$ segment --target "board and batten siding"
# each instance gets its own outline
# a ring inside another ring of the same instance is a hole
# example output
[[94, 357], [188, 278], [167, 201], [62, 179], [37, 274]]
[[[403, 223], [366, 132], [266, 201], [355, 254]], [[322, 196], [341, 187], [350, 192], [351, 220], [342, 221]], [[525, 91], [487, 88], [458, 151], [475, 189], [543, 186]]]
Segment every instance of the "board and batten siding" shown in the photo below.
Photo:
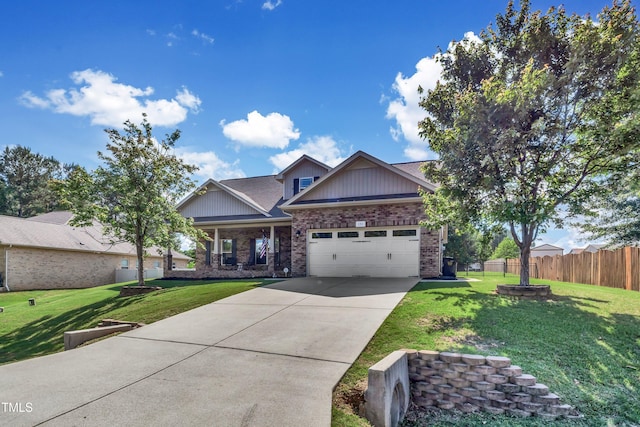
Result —
[[354, 168], [346, 170], [321, 187], [316, 189], [310, 189], [309, 194], [302, 197], [301, 200], [323, 200], [340, 198], [415, 193], [418, 191], [418, 185], [411, 181], [384, 168], [375, 166], [377, 167]]
[[297, 179], [305, 177], [320, 177], [326, 174], [327, 170], [319, 165], [306, 161], [300, 163], [298, 166], [287, 172], [284, 182], [284, 200], [289, 199], [294, 196], [294, 179]]
[[195, 218], [199, 217], [222, 216], [245, 215], [252, 215], [261, 213], [236, 198], [225, 191], [214, 188], [209, 188], [206, 193], [196, 197], [185, 206], [180, 209], [181, 214], [186, 217], [191, 217]]

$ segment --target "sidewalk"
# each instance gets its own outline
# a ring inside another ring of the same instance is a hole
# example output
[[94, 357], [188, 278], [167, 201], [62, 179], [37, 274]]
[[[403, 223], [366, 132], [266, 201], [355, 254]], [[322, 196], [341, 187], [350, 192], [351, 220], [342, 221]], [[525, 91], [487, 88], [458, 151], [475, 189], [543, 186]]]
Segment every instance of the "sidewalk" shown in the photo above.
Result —
[[383, 321], [418, 279], [336, 278], [299, 278], [277, 283], [236, 295], [85, 347], [52, 355], [0, 366], [0, 425], [25, 426], [33, 425], [62, 426], [76, 425], [97, 426], [201, 425], [228, 426], [330, 426], [332, 389], [364, 348]]

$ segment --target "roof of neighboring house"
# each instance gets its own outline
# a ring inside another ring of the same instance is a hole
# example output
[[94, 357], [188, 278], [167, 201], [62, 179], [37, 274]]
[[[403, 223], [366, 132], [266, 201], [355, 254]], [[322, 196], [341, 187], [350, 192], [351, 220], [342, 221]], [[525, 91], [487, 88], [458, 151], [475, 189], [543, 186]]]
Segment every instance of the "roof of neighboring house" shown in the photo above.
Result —
[[[132, 255], [136, 254], [135, 247], [127, 242], [111, 244], [102, 234], [102, 226], [98, 224], [88, 227], [74, 227], [67, 224], [72, 216], [71, 212], [64, 211], [62, 212], [54, 212], [33, 217], [27, 219], [0, 215], [0, 245], [8, 245], [46, 249], [54, 249]], [[174, 258], [181, 258], [190, 259], [186, 255], [173, 251]], [[158, 255], [158, 247], [149, 248], [149, 255]]]
[[573, 254], [579, 254], [583, 252], [584, 250], [584, 248], [574, 248], [568, 253]]
[[65, 225], [69, 223], [73, 216], [72, 212], [68, 211], [56, 211], [42, 214], [32, 217], [25, 219], [29, 221], [43, 222], [47, 223]]
[[564, 250], [563, 248], [548, 244], [545, 244], [531, 248], [532, 252], [534, 250]]

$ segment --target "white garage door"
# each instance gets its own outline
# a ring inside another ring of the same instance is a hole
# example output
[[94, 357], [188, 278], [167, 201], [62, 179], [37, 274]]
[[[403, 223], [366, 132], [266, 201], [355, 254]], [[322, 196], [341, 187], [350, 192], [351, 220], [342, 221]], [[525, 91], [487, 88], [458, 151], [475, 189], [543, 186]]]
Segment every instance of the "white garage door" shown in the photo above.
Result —
[[406, 277], [419, 275], [419, 230], [415, 228], [409, 229], [367, 229], [309, 230], [307, 238], [308, 246], [307, 256], [310, 276], [336, 277], [364, 276], [379, 277]]

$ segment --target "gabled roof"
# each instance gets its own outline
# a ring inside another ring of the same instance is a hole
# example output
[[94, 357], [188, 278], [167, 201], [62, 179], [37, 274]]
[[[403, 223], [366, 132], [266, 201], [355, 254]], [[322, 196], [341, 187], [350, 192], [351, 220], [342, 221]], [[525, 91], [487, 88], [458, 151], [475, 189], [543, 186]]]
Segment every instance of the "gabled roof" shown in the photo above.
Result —
[[545, 244], [531, 248], [531, 250], [564, 250], [563, 248], [548, 244]]
[[243, 192], [222, 183], [222, 181], [219, 182], [212, 179], [209, 179], [194, 192], [180, 202], [176, 207], [178, 210], [182, 207], [186, 206], [189, 202], [199, 195], [199, 192], [213, 186], [227, 193], [236, 199], [252, 208], [254, 210], [267, 217], [271, 216], [268, 211], [255, 201], [248, 195]]
[[309, 161], [329, 171], [331, 167], [305, 154], [283, 170], [278, 174], [275, 177], [276, 180], [281, 181], [283, 180], [285, 175], [304, 161]]
[[430, 191], [435, 191], [435, 186], [427, 181], [422, 177], [416, 176], [419, 169], [419, 164], [398, 164], [399, 166], [394, 166], [383, 161], [369, 154], [359, 150], [339, 165], [332, 169], [325, 175], [316, 181], [303, 192], [300, 192], [284, 203], [281, 208], [285, 210], [291, 207], [315, 189], [324, 185], [342, 172], [357, 162], [369, 162], [384, 169], [400, 176], [416, 184], [416, 189], [420, 187]]
[[288, 215], [282, 212], [278, 207], [282, 200], [282, 184], [276, 180], [274, 175], [267, 176], [222, 180], [220, 183], [247, 196], [257, 204], [272, 217], [283, 217]]
[[73, 217], [72, 212], [68, 211], [56, 211], [42, 214], [32, 217], [25, 219], [29, 221], [44, 222], [54, 224], [67, 225]]

